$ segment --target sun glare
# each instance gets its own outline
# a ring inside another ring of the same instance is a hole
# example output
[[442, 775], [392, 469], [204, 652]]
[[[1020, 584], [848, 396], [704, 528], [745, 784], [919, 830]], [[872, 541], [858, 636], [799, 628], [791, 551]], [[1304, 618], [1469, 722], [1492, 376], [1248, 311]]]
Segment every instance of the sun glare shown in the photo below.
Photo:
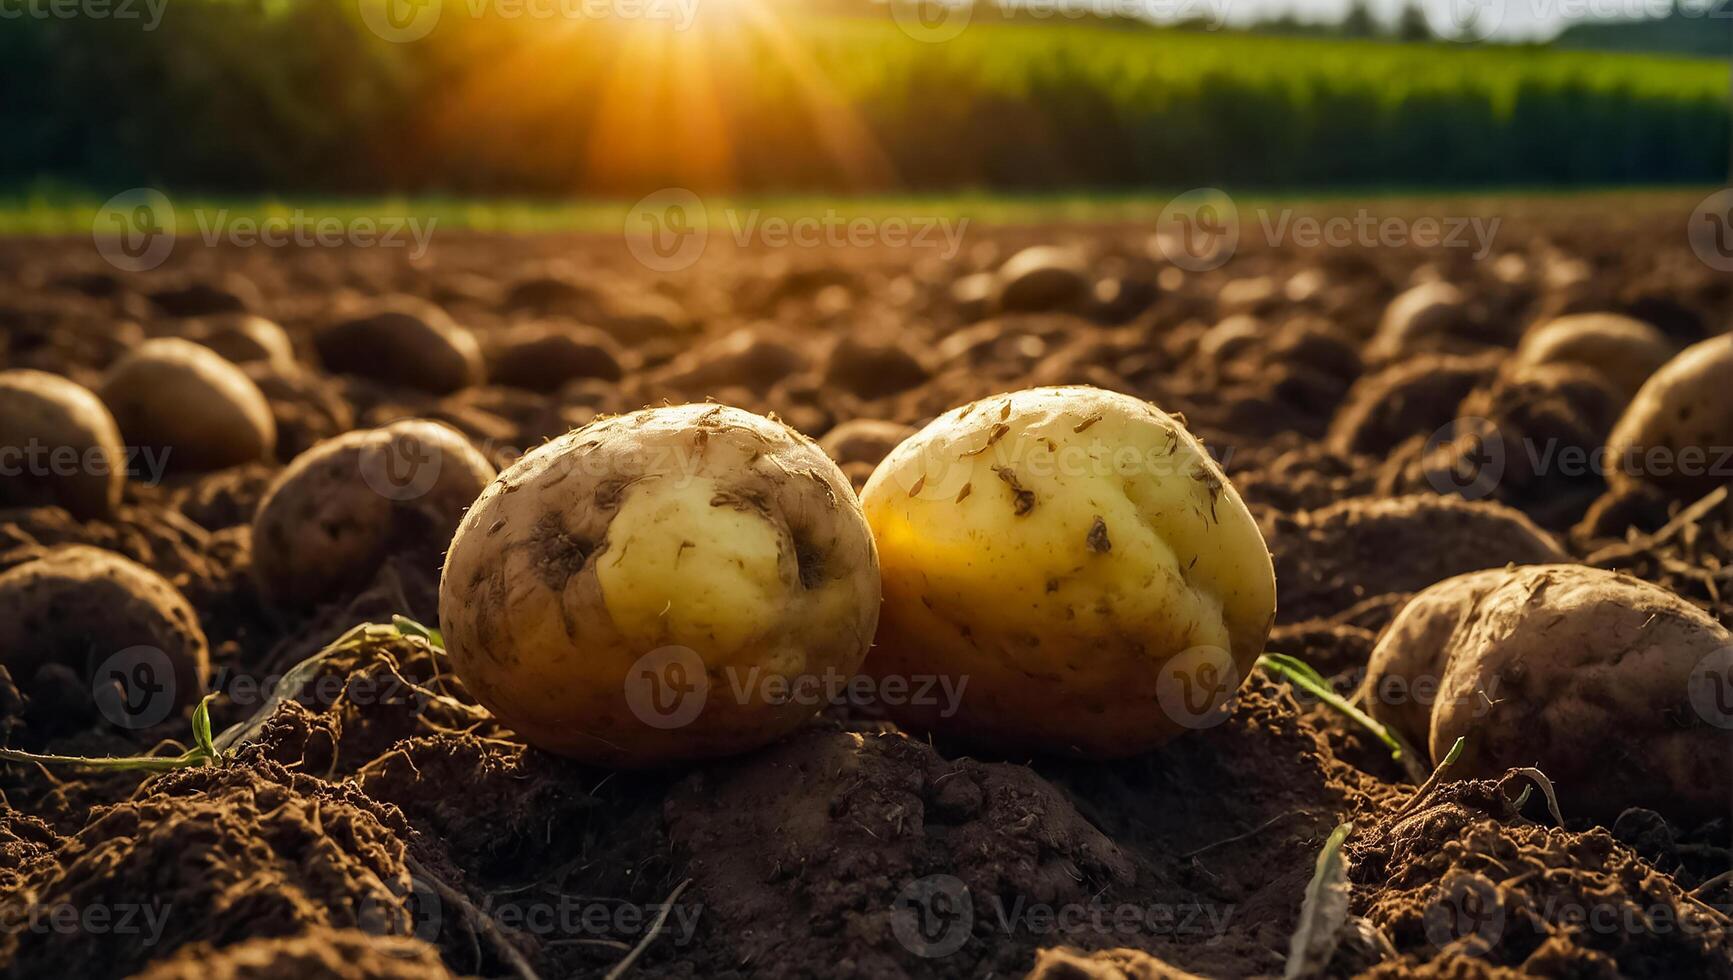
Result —
[[785, 108], [843, 175], [862, 188], [883, 184], [889, 167], [866, 126], [812, 54], [802, 33], [786, 22], [782, 7], [760, 0], [612, 0], [604, 5], [567, 0], [570, 9], [591, 14], [605, 6], [609, 16], [562, 17], [558, 25], [503, 22], [493, 26], [491, 38], [451, 57], [462, 86], [440, 116], [446, 128], [468, 135], [470, 151], [483, 159], [507, 151], [504, 140], [493, 146], [485, 134], [530, 130], [542, 133], [547, 160], [582, 160], [582, 172], [538, 175], [554, 184], [620, 189], [643, 186], [647, 177], [695, 190], [728, 191], [740, 186], [741, 153], [754, 137], [730, 125], [750, 99], [764, 97], [741, 82], [769, 68], [788, 80]]

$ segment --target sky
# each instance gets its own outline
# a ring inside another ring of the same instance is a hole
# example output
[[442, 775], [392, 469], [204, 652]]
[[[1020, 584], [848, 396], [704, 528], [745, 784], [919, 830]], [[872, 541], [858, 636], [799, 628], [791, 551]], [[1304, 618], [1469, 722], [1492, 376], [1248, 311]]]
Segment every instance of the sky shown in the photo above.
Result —
[[[1479, 9], [1479, 22], [1492, 38], [1507, 40], [1546, 40], [1571, 22], [1581, 20], [1632, 19], [1665, 15], [1672, 8], [1672, 0], [1419, 0], [1434, 27], [1443, 30], [1467, 21], [1469, 12]], [[1124, 12], [1133, 8], [1141, 9], [1157, 20], [1181, 19], [1223, 11], [1228, 23], [1242, 24], [1292, 11], [1303, 20], [1340, 21], [1351, 0], [1071, 0], [1079, 5], [1109, 12]], [[1386, 21], [1393, 20], [1406, 0], [1369, 0], [1375, 15]], [[1706, 10], [1710, 0], [1680, 0], [1685, 10]], [[1703, 20], [1704, 30], [1729, 30], [1726, 20]], [[1033, 9], [1037, 0], [1026, 0]]]

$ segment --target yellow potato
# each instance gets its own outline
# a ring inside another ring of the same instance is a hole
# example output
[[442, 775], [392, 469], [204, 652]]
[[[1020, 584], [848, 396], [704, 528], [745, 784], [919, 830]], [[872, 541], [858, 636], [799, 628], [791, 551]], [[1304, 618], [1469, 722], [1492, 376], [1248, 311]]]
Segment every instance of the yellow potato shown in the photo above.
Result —
[[1589, 313], [1559, 317], [1531, 329], [1523, 338], [1517, 352], [1516, 363], [1520, 365], [1577, 364], [1593, 369], [1615, 385], [1628, 399], [1634, 396], [1648, 378], [1673, 356], [1676, 350], [1660, 330], [1645, 322], [1614, 313]]
[[885, 709], [907, 727], [948, 732], [1011, 748], [1115, 757], [1147, 750], [1189, 727], [1211, 724], [1262, 650], [1275, 614], [1275, 580], [1270, 556], [1251, 514], [1213, 460], [1179, 420], [1136, 398], [1093, 388], [1055, 386], [988, 398], [945, 414], [893, 451], [863, 490], [863, 505], [880, 549], [885, 599], [878, 640], [864, 670], [878, 679], [905, 678], [916, 691], [935, 676], [945, 679], [960, 698], [908, 698]]
[[1647, 379], [1608, 438], [1608, 480], [1616, 490], [1645, 482], [1684, 500], [1697, 500], [1733, 478], [1733, 364], [1733, 333], [1706, 340], [1685, 349]]
[[853, 678], [873, 635], [879, 604], [879, 576], [872, 540], [848, 482], [812, 441], [780, 423], [721, 405], [687, 405], [646, 410], [596, 421], [533, 451], [504, 472], [475, 502], [450, 545], [441, 585], [441, 621], [454, 668], [478, 700], [534, 746], [594, 764], [633, 768], [726, 755], [761, 746], [799, 727], [824, 704], [824, 694]]

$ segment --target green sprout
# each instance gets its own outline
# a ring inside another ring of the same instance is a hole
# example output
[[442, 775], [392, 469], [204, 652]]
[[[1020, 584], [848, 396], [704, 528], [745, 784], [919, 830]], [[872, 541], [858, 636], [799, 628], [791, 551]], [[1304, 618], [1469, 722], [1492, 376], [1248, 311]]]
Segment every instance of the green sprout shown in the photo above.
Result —
[[1418, 755], [1395, 730], [1377, 721], [1335, 691], [1328, 681], [1311, 666], [1298, 658], [1283, 654], [1267, 653], [1258, 658], [1258, 665], [1312, 695], [1371, 733], [1390, 749], [1392, 758], [1402, 765], [1412, 778], [1418, 783], [1426, 774], [1419, 768]]
[[210, 694], [201, 699], [194, 711], [192, 719], [193, 747], [179, 756], [90, 757], [32, 753], [13, 749], [0, 749], [0, 759], [16, 762], [74, 766], [91, 770], [113, 772], [160, 772], [220, 764], [227, 756], [214, 745], [208, 706], [216, 695]]
[[391, 625], [361, 624], [347, 631], [329, 646], [297, 665], [278, 682], [271, 696], [254, 716], [213, 738], [208, 705], [217, 695], [207, 693], [196, 706], [192, 718], [193, 747], [179, 756], [88, 757], [34, 753], [0, 747], [0, 761], [73, 766], [96, 771], [119, 772], [161, 772], [223, 763], [235, 748], [260, 732], [266, 719], [281, 702], [296, 696], [321, 665], [333, 655], [404, 637], [420, 640], [436, 650], [443, 650], [443, 639], [439, 631], [400, 615], [393, 616]]

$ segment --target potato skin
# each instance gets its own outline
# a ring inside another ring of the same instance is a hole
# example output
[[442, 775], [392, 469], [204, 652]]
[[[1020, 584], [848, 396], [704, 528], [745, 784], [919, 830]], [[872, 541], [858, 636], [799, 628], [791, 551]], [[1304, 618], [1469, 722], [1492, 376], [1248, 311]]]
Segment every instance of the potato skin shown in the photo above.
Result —
[[371, 312], [336, 323], [320, 332], [313, 341], [321, 361], [331, 372], [357, 375], [390, 384], [402, 385], [436, 394], [448, 394], [482, 382], [485, 371], [480, 347], [471, 332], [456, 323], [438, 307], [400, 300], [384, 304]]
[[[1441, 682], [1424, 735], [1434, 759], [1441, 759], [1459, 736], [1467, 742], [1452, 776], [1494, 778], [1514, 766], [1537, 766], [1554, 782], [1564, 811], [1608, 819], [1635, 805], [1692, 818], [1723, 814], [1733, 794], [1733, 740], [1698, 716], [1688, 697], [1691, 674], [1706, 657], [1733, 646], [1733, 635], [1696, 607], [1665, 590], [1629, 576], [1579, 565], [1530, 566], [1451, 579], [1418, 596], [1397, 618], [1373, 654], [1367, 685], [1442, 660]], [[1410, 731], [1412, 717], [1398, 719]]]
[[[126, 478], [124, 450], [115, 420], [95, 393], [63, 377], [39, 371], [22, 369], [0, 371], [0, 448], [28, 453], [34, 439], [49, 455], [49, 473], [32, 472], [28, 456], [4, 461], [20, 471], [0, 475], [0, 506], [60, 505], [80, 519], [105, 518], [120, 504]], [[61, 446], [77, 452], [78, 462], [64, 472], [51, 457]]]
[[270, 458], [275, 450], [276, 428], [268, 401], [242, 370], [209, 348], [177, 337], [149, 340], [112, 367], [97, 392], [114, 416], [128, 445], [168, 448], [167, 466], [176, 470], [209, 471]]
[[[1608, 455], [1613, 464], [1608, 480], [1616, 488], [1638, 482], [1649, 483], [1685, 500], [1696, 500], [1729, 481], [1728, 466], [1733, 443], [1733, 334], [1726, 334], [1692, 345], [1655, 372], [1642, 387], [1608, 438]], [[1647, 461], [1651, 452], [1665, 457], [1664, 468]], [[1701, 453], [1701, 460], [1692, 461], [1687, 456]]]
[[[209, 684], [208, 644], [193, 608], [174, 586], [151, 570], [117, 554], [89, 546], [64, 546], [0, 574], [0, 662], [26, 690], [37, 671], [54, 662], [74, 670], [86, 683], [94, 683], [91, 672], [106, 663], [116, 669], [118, 683], [129, 684], [141, 664], [148, 670], [145, 680], [163, 687], [164, 702], [150, 703], [150, 691], [126, 691], [128, 700], [144, 707], [140, 727], [167, 717], [168, 710], [194, 703]], [[161, 652], [144, 660], [109, 663], [111, 657], [142, 645]], [[157, 669], [166, 666], [173, 678], [158, 676]]]
[[[600, 766], [639, 768], [726, 755], [765, 745], [808, 721], [817, 705], [738, 694], [769, 677], [853, 677], [871, 641], [880, 605], [878, 566], [873, 541], [846, 479], [812, 441], [780, 423], [722, 405], [684, 405], [599, 419], [528, 454], [500, 475], [469, 511], [450, 547], [441, 584], [441, 622], [454, 667], [476, 698], [534, 746]], [[709, 682], [695, 716], [665, 727], [647, 719], [638, 700], [644, 664], [673, 650]]]
[[862, 502], [880, 547], [885, 597], [878, 638], [864, 670], [875, 677], [948, 677], [968, 684], [958, 703], [887, 706], [893, 718], [912, 729], [948, 732], [1004, 748], [1116, 758], [1144, 751], [1183, 731], [1187, 722], [1168, 711], [1160, 684], [1175, 685], [1175, 657], [1208, 651], [1233, 667], [1232, 691], [1262, 651], [1275, 615], [1276, 585], [1270, 556], [1253, 518], [1216, 464], [1180, 422], [1139, 399], [1091, 387], [1053, 387], [995, 396], [946, 413], [893, 451], [867, 483]]
[[353, 431], [322, 442], [300, 455], [274, 480], [260, 504], [252, 526], [254, 576], [263, 595], [277, 606], [306, 607], [365, 584], [393, 550], [417, 550], [435, 555], [456, 529], [464, 511], [496, 475], [491, 463], [464, 436], [444, 424], [425, 420], [404, 420], [376, 429]]
[[1674, 348], [1661, 331], [1645, 322], [1614, 313], [1590, 313], [1559, 317], [1531, 329], [1523, 338], [1518, 348], [1516, 363], [1525, 366], [1560, 364], [1577, 364], [1594, 370], [1608, 380], [1628, 399], [1635, 396], [1647, 379], [1673, 356]]

